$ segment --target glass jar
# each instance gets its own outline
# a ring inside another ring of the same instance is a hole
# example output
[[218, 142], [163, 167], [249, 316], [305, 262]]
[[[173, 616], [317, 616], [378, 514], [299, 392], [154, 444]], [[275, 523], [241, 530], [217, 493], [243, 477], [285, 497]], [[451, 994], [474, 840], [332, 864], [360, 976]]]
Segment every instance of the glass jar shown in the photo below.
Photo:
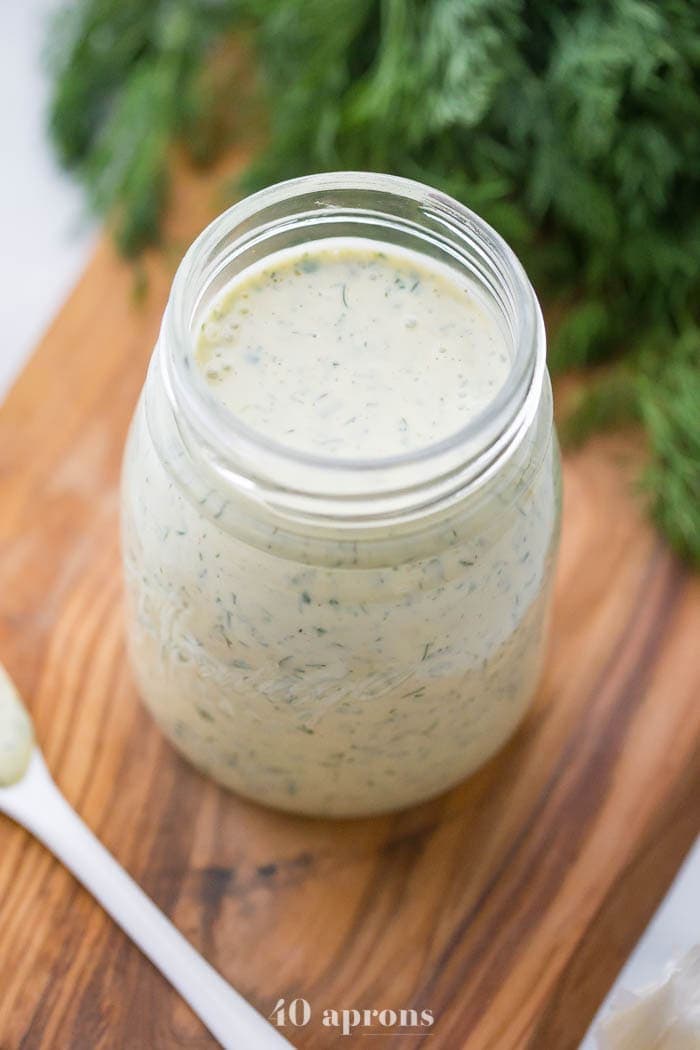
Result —
[[[126, 449], [123, 476], [123, 545], [130, 655], [142, 698], [172, 743], [201, 770], [244, 796], [283, 809], [313, 815], [357, 816], [406, 807], [446, 790], [485, 762], [512, 735], [533, 696], [540, 669], [559, 520], [560, 481], [542, 317], [532, 287], [514, 254], [489, 226], [454, 200], [421, 184], [380, 174], [336, 173], [293, 180], [251, 196], [221, 215], [193, 243], [177, 272]], [[194, 367], [194, 338], [209, 303], [233, 275], [282, 248], [348, 235], [407, 247], [451, 267], [476, 289], [502, 328], [510, 356], [508, 379], [490, 404], [455, 435], [422, 449], [370, 460], [341, 460], [293, 450], [252, 431], [214, 399]]]

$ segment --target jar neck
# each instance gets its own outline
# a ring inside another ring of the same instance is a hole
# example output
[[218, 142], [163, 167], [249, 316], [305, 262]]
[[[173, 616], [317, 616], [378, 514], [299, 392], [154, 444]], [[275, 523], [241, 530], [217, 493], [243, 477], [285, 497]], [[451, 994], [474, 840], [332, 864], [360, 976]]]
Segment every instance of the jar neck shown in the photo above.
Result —
[[[271, 187], [238, 203], [213, 222], [193, 244], [179, 266], [164, 318], [157, 354], [160, 373], [182, 443], [222, 488], [267, 505], [285, 517], [353, 526], [419, 518], [478, 489], [521, 444], [537, 413], [545, 368], [545, 336], [541, 313], [531, 285], [513, 252], [487, 224], [454, 200], [423, 185], [389, 176], [363, 173], [338, 173], [302, 178]], [[501, 326], [511, 359], [507, 378], [489, 405], [450, 437], [419, 449], [383, 458], [347, 460], [316, 455], [289, 448], [251, 429], [227, 410], [210, 392], [194, 362], [195, 336], [213, 298], [237, 274], [275, 252], [318, 240], [349, 236], [402, 246], [448, 267], [469, 281]]]

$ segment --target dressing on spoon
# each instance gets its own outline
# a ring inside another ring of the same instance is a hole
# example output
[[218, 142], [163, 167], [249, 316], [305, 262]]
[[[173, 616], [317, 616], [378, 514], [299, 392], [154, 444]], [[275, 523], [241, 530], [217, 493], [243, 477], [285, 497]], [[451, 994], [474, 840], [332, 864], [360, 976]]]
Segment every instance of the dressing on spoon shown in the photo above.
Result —
[[0, 664], [0, 787], [6, 787], [19, 781], [24, 775], [28, 767], [34, 744], [34, 736], [32, 723], [9, 676]]

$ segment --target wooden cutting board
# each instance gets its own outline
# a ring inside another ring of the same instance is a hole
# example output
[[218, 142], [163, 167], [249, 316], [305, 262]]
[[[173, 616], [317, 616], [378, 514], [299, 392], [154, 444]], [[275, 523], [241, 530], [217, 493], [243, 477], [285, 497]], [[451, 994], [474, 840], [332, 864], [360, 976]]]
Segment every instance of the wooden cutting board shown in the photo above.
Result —
[[[158, 327], [175, 261], [167, 254], [148, 259], [149, 294], [139, 306], [133, 300], [134, 275], [105, 240], [0, 412], [0, 655], [27, 699], [49, 765], [65, 795], [119, 860], [208, 959], [266, 1015], [282, 1000], [307, 999], [312, 1015], [308, 1026], [286, 1030], [297, 1047], [419, 1047], [478, 1050], [567, 1050], [575, 1048], [599, 1002], [656, 906], [700, 827], [700, 586], [644, 522], [629, 483], [637, 458], [634, 435], [600, 440], [566, 459], [564, 525], [548, 666], [532, 712], [512, 743], [474, 778], [438, 800], [393, 817], [336, 823], [290, 818], [242, 801], [203, 779], [171, 750], [139, 703], [125, 659], [117, 533], [118, 475], [124, 437]], [[212, 1047], [213, 1041], [184, 1004], [74, 880], [26, 833], [0, 816], [0, 1047], [4, 1050], [163, 1050]], [[345, 1037], [321, 1024], [324, 1009], [431, 1009], [436, 1022], [417, 1036], [398, 1031]], [[205, 179], [185, 174], [176, 185], [170, 238], [181, 247], [215, 210], [216, 171]]]

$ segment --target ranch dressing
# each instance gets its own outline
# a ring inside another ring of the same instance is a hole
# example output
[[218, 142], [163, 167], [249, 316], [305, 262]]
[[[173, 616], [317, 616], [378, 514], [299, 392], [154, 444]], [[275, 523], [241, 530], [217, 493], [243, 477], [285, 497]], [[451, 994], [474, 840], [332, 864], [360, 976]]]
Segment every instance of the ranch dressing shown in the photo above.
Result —
[[8, 786], [17, 782], [23, 777], [29, 763], [34, 745], [34, 734], [31, 720], [10, 678], [0, 664], [0, 787]]
[[[482, 764], [513, 733], [530, 700], [538, 677], [558, 521], [558, 476], [547, 385], [540, 409], [510, 459], [466, 507], [457, 501], [419, 534], [397, 525], [359, 537], [341, 528], [309, 531], [261, 510], [193, 468], [185, 484], [176, 425], [157, 423], [164, 398], [153, 371], [135, 419], [125, 459], [123, 528], [131, 657], [144, 700], [174, 744], [202, 770], [243, 795], [282, 808], [319, 815], [359, 815], [405, 806], [442, 791]], [[473, 288], [442, 264], [387, 244], [338, 238], [283, 251], [249, 267], [224, 286], [197, 318], [191, 367], [210, 398], [264, 438], [315, 456], [368, 459], [420, 450], [453, 434], [491, 402], [508, 374], [512, 356], [504, 330]]]
[[328, 455], [371, 458], [422, 448], [453, 434], [491, 401], [507, 375], [509, 359], [504, 337], [465, 281], [459, 285], [444, 267], [428, 267], [418, 255], [386, 246], [382, 249], [347, 239], [309, 245], [301, 252], [284, 253], [243, 274], [223, 291], [201, 323], [196, 360], [211, 390], [224, 406], [252, 428], [295, 449]]

